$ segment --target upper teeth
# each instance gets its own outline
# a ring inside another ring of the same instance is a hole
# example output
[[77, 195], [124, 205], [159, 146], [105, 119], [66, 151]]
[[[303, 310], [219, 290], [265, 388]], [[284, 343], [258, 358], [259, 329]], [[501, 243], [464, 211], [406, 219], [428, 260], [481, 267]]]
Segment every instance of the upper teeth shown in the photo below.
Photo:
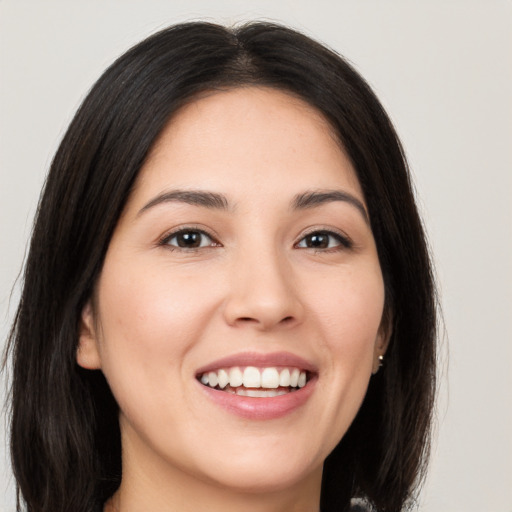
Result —
[[243, 386], [247, 388], [260, 388], [275, 389], [279, 387], [297, 387], [301, 388], [305, 386], [307, 378], [306, 371], [302, 371], [297, 368], [286, 368], [278, 369], [273, 367], [260, 368], [250, 366], [243, 368], [235, 367], [204, 373], [200, 376], [200, 382], [213, 388], [217, 386], [223, 389], [228, 385], [233, 388]]

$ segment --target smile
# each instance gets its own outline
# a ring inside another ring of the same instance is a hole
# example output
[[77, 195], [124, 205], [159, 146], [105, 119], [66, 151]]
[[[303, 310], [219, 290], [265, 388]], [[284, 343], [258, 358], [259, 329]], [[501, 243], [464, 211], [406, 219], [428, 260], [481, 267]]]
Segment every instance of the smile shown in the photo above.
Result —
[[247, 419], [260, 421], [276, 419], [286, 416], [302, 409], [314, 393], [318, 379], [319, 370], [314, 363], [289, 352], [277, 352], [264, 354], [255, 352], [244, 352], [230, 355], [212, 362], [196, 370], [195, 377], [203, 396], [210, 402], [220, 407], [229, 413]]
[[286, 367], [282, 368], [270, 367], [259, 368], [254, 366], [248, 366], [244, 368], [236, 366], [229, 368], [222, 368], [216, 371], [205, 372], [199, 375], [198, 379], [202, 384], [211, 388], [242, 396], [257, 398], [268, 398], [284, 395], [302, 388], [307, 384], [308, 378], [308, 372], [295, 367]]

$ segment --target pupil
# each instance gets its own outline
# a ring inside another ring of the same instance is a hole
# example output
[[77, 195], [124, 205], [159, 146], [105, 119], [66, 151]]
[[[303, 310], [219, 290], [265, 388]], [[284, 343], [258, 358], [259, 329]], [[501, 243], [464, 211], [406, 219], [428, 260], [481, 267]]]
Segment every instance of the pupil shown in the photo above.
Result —
[[186, 248], [194, 247], [198, 247], [200, 244], [200, 234], [196, 232], [186, 232], [178, 235], [178, 245], [181, 247], [188, 247]]
[[328, 246], [328, 236], [324, 234], [314, 234], [309, 237], [309, 242], [308, 246], [310, 247], [317, 248], [324, 248]]

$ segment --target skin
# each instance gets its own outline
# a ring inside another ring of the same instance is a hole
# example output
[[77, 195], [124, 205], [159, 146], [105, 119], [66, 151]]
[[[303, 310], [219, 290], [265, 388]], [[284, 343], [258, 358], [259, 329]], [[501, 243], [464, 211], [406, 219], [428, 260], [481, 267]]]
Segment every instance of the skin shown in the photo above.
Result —
[[[164, 130], [143, 167], [110, 243], [94, 297], [84, 309], [77, 361], [83, 368], [102, 369], [119, 404], [123, 454], [123, 479], [119, 490], [107, 507], [125, 512], [149, 510], [282, 512], [311, 512], [319, 509], [322, 463], [347, 430], [363, 400], [372, 373], [378, 370], [378, 356], [385, 351], [387, 339], [381, 325], [384, 302], [384, 286], [375, 243], [367, 218], [352, 201], [332, 200], [301, 209], [291, 207], [296, 196], [309, 191], [340, 190], [367, 207], [352, 165], [323, 117], [304, 102], [280, 91], [252, 87], [208, 94], [181, 109]], [[306, 359], [318, 369], [314, 390], [305, 404], [280, 418], [268, 420], [245, 419], [220, 407], [205, 394], [196, 378], [197, 369], [225, 356], [247, 351], [262, 354], [285, 351]], [[180, 189], [221, 193], [229, 203], [227, 208], [214, 208], [173, 200], [147, 206], [163, 193]], [[197, 249], [180, 248], [169, 234], [183, 227], [208, 232]], [[310, 231], [334, 231], [351, 240], [349, 248], [331, 234], [327, 248], [308, 247]]]

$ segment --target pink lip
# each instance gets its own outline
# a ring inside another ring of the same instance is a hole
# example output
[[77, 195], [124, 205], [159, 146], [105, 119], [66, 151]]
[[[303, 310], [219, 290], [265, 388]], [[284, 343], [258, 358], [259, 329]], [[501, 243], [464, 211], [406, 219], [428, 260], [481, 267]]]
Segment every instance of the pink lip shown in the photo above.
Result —
[[215, 371], [224, 368], [239, 366], [239, 367], [252, 366], [261, 368], [264, 367], [293, 367], [308, 371], [312, 373], [317, 373], [317, 368], [313, 364], [302, 358], [293, 354], [286, 352], [278, 352], [265, 354], [253, 352], [246, 352], [235, 354], [212, 362], [198, 369], [195, 375], [199, 375], [211, 371]]
[[304, 405], [312, 394], [315, 388], [316, 378], [314, 378], [302, 388], [284, 395], [274, 397], [260, 398], [239, 396], [205, 386], [198, 382], [203, 393], [216, 404], [233, 414], [241, 417], [253, 420], [269, 420], [279, 418], [291, 413]]
[[317, 368], [311, 363], [302, 358], [286, 352], [277, 352], [269, 354], [248, 353], [237, 354], [217, 360], [197, 370], [196, 375], [200, 375], [209, 371], [214, 371], [222, 368], [252, 366], [258, 367], [283, 366], [293, 367], [308, 371], [312, 374], [306, 386], [295, 391], [280, 396], [264, 398], [245, 397], [214, 389], [197, 382], [202, 392], [217, 405], [235, 415], [252, 420], [264, 420], [277, 419], [293, 412], [305, 404], [314, 391], [317, 379]]

